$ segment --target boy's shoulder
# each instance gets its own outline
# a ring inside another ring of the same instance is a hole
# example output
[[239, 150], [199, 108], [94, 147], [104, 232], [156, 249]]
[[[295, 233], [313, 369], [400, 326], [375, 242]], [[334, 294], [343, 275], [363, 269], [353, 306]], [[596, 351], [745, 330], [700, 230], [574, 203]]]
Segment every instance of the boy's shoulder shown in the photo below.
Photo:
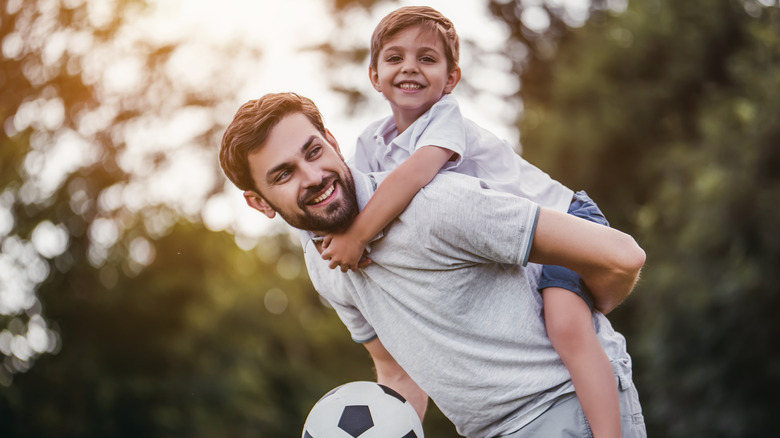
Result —
[[391, 127], [390, 125], [395, 126], [392, 115], [378, 119], [372, 122], [367, 125], [359, 136], [358, 141], [369, 141], [373, 142], [376, 136], [383, 133], [380, 131], [385, 131]]

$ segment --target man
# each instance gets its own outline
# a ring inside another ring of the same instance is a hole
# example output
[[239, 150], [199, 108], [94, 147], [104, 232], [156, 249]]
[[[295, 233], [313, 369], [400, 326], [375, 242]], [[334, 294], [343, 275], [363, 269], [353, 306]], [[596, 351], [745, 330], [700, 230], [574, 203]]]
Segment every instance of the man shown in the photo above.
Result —
[[[593, 294], [596, 308], [607, 314], [632, 290], [646, 256], [630, 236], [615, 230], [536, 206], [528, 200], [490, 190], [480, 179], [443, 172], [420, 191], [402, 215], [370, 243], [372, 264], [354, 273], [331, 270], [314, 248], [319, 244], [318, 236], [346, 228], [369, 199], [384, 174], [364, 174], [350, 169], [344, 161], [335, 138], [325, 128], [317, 108], [310, 100], [291, 93], [271, 94], [241, 107], [223, 137], [220, 160], [225, 173], [243, 192], [249, 205], [272, 218], [277, 214], [301, 231], [308, 272], [316, 289], [334, 307], [356, 342], [363, 343], [375, 363], [378, 381], [403, 393], [423, 418], [429, 395], [465, 437], [561, 436], [574, 429], [574, 436], [590, 435], [567, 371], [545, 334], [541, 298], [535, 290], [541, 264], [563, 265], [579, 273]], [[622, 335], [616, 333], [602, 313], [593, 314], [594, 328], [613, 365], [620, 391], [623, 436], [644, 436], [644, 423], [631, 376], [631, 364]]]

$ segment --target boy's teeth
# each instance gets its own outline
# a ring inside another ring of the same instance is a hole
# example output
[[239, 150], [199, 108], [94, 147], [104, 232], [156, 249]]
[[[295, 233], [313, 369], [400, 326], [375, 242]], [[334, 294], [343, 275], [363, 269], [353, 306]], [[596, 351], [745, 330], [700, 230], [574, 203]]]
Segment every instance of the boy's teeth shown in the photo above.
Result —
[[408, 83], [402, 83], [401, 85], [400, 83], [400, 88], [407, 89], [418, 89], [422, 87], [418, 84]]
[[324, 193], [320, 196], [314, 199], [313, 202], [315, 204], [319, 203], [323, 201], [329, 197], [333, 192], [335, 189], [335, 185], [333, 185]]

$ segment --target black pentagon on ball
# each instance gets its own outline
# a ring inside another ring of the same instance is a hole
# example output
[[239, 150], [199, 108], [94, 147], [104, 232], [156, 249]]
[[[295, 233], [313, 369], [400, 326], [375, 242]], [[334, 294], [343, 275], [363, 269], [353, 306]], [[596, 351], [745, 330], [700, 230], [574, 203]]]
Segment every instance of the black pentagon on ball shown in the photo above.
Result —
[[351, 436], [356, 438], [374, 426], [374, 424], [369, 407], [365, 405], [352, 405], [350, 406], [345, 406], [338, 424], [338, 427], [346, 432]]
[[377, 384], [380, 386], [384, 393], [393, 397], [394, 397], [403, 403], [406, 403], [406, 399], [397, 392], [394, 390], [384, 385], [381, 384]]
[[418, 438], [416, 434], [412, 429], [411, 431], [402, 437], [400, 438]]

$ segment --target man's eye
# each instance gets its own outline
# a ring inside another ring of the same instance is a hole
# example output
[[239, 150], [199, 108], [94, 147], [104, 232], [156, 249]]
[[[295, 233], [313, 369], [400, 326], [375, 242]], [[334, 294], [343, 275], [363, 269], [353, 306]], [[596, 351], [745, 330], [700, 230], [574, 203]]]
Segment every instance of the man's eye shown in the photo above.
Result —
[[274, 182], [278, 183], [283, 182], [291, 175], [291, 171], [287, 170], [284, 170], [279, 172], [274, 180]]
[[310, 159], [315, 158], [320, 155], [322, 151], [322, 147], [320, 146], [314, 146], [309, 150], [308, 154], [308, 158]]

